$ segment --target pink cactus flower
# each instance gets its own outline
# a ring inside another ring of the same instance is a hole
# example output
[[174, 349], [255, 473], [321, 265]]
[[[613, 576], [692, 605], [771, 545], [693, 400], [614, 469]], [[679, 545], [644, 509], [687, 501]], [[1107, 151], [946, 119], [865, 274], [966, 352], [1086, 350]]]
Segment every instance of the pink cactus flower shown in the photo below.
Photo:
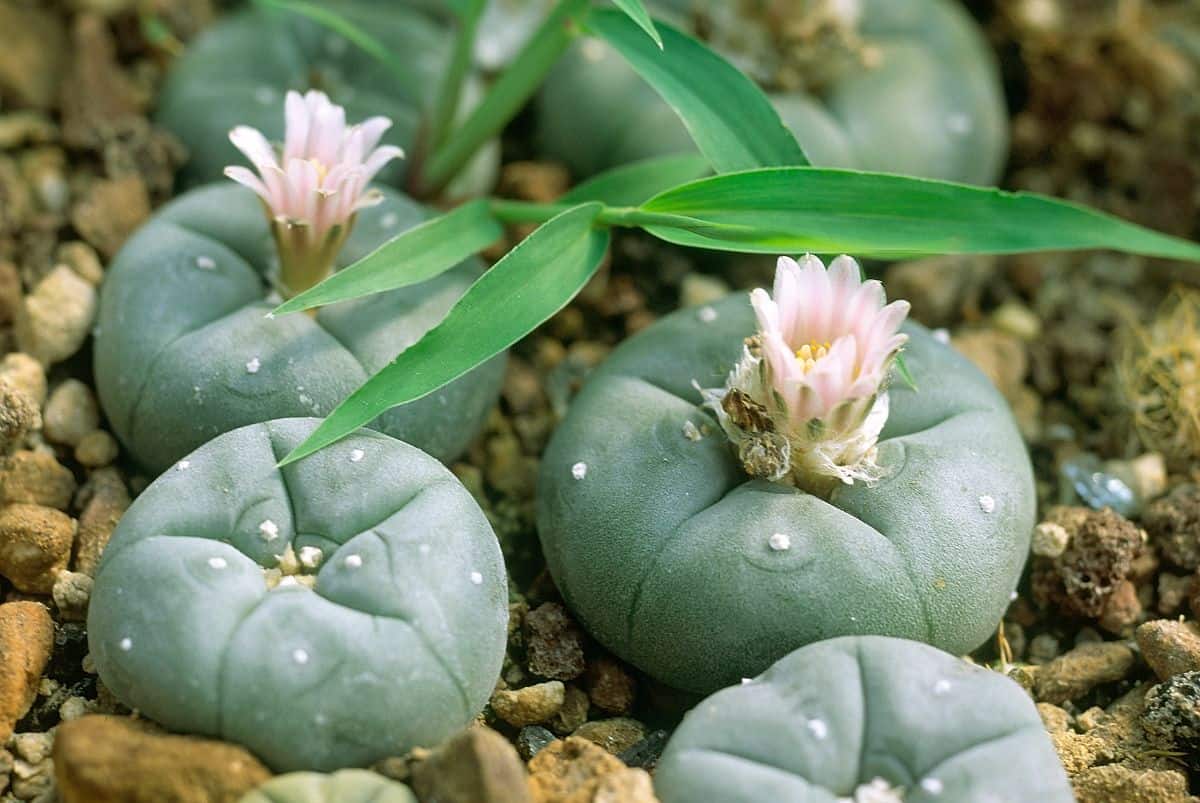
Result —
[[772, 296], [758, 288], [750, 297], [760, 327], [722, 389], [703, 391], [706, 401], [736, 445], [749, 473], [774, 480], [788, 479], [803, 489], [828, 489], [833, 482], [875, 481], [880, 476], [875, 447], [888, 412], [886, 386], [893, 363], [908, 337], [898, 331], [910, 308], [904, 300], [888, 304], [879, 281], [863, 281], [856, 261], [843, 255], [834, 260], [827, 271], [820, 259], [807, 254], [799, 262], [783, 256], [778, 263]]
[[260, 131], [243, 125], [230, 131], [229, 140], [251, 161], [257, 173], [243, 166], [226, 166], [225, 175], [257, 193], [266, 208], [281, 255], [282, 284], [289, 293], [300, 292], [325, 277], [353, 224], [357, 211], [382, 202], [382, 195], [367, 185], [388, 162], [403, 155], [401, 148], [378, 143], [392, 121], [377, 115], [357, 125], [346, 125], [345, 109], [332, 103], [323, 92], [310, 91], [304, 95], [289, 91], [285, 104], [285, 142], [279, 152]]

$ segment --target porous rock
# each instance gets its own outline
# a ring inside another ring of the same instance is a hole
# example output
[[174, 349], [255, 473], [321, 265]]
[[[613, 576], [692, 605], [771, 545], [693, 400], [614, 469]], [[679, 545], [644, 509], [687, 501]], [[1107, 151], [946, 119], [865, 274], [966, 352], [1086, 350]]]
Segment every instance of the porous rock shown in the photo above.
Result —
[[1147, 622], [1136, 630], [1136, 640], [1146, 662], [1163, 681], [1180, 673], [1200, 670], [1200, 627], [1194, 622], [1164, 619]]
[[63, 803], [162, 803], [167, 800], [182, 803], [235, 803], [244, 794], [267, 780], [271, 774], [251, 753], [233, 744], [204, 739], [158, 733], [131, 719], [108, 715], [88, 715], [61, 725], [56, 736], [53, 757], [58, 790]]
[[48, 610], [39, 603], [28, 601], [17, 601], [0, 605], [0, 745], [9, 738], [17, 721], [24, 716], [36, 697], [41, 675], [50, 658], [54, 642], [54, 625]]
[[561, 681], [550, 681], [514, 690], [496, 690], [491, 699], [491, 705], [496, 714], [506, 722], [516, 727], [520, 727], [545, 722], [555, 715], [562, 707], [565, 697], [565, 688]]
[[66, 568], [70, 556], [76, 528], [74, 520], [57, 510], [43, 506], [26, 504], [10, 504], [0, 511], [0, 573], [9, 579], [18, 590], [34, 594], [49, 594], [59, 571]]
[[1128, 646], [1114, 642], [1094, 642], [1083, 644], [1062, 655], [1040, 668], [1035, 678], [1035, 694], [1039, 701], [1057, 704], [1076, 699], [1097, 686], [1124, 678], [1134, 664], [1134, 653]]

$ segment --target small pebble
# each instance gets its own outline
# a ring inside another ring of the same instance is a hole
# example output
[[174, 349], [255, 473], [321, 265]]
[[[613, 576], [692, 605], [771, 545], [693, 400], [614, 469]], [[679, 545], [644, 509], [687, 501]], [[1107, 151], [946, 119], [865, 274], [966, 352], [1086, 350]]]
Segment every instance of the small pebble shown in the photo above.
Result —
[[1066, 529], [1057, 523], [1049, 522], [1041, 522], [1035, 527], [1031, 542], [1031, 552], [1036, 555], [1052, 558], [1060, 556], [1066, 549], [1071, 537]]
[[538, 725], [532, 725], [521, 728], [516, 741], [518, 751], [522, 758], [527, 761], [556, 739], [555, 735], [547, 729]]
[[542, 723], [551, 719], [560, 711], [565, 700], [565, 687], [561, 681], [549, 681], [514, 690], [498, 690], [492, 695], [491, 706], [496, 715], [509, 724], [518, 727]]
[[1159, 678], [1165, 680], [1177, 674], [1200, 671], [1200, 626], [1193, 622], [1165, 619], [1146, 622], [1137, 628], [1135, 637], [1144, 659]]
[[87, 385], [75, 379], [66, 379], [50, 393], [43, 411], [43, 432], [49, 441], [73, 447], [79, 444], [85, 435], [97, 429], [100, 422], [99, 408], [94, 395]]

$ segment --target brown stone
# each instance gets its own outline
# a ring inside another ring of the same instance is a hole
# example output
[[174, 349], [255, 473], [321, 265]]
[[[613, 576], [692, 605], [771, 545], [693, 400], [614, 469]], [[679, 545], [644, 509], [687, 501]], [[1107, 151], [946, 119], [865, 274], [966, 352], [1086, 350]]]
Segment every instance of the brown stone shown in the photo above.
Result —
[[150, 214], [150, 202], [147, 188], [141, 178], [135, 175], [127, 175], [117, 179], [101, 180], [93, 183], [71, 210], [71, 222], [87, 242], [95, 247], [106, 258], [111, 259], [132, 232], [140, 226]]
[[[98, 305], [96, 289], [66, 266], [58, 266], [47, 274], [25, 298], [16, 322], [15, 332], [19, 348], [45, 365], [50, 365], [66, 359], [77, 352], [90, 333]], [[112, 220], [121, 220], [121, 212]]]
[[575, 794], [603, 776], [624, 770], [625, 766], [621, 761], [590, 741], [574, 737], [554, 742], [541, 750], [529, 763], [530, 776], [529, 783], [533, 796], [534, 803], [566, 803]]
[[421, 800], [442, 803], [528, 803], [531, 799], [525, 769], [513, 745], [498, 733], [486, 727], [476, 726], [467, 729], [444, 744], [415, 766], [412, 772], [412, 786]]
[[646, 735], [645, 726], [636, 720], [624, 717], [590, 721], [585, 723], [575, 730], [573, 736], [587, 739], [597, 744], [614, 755], [619, 754], [640, 742]]
[[130, 494], [118, 470], [112, 466], [93, 471], [82, 492], [83, 508], [80, 514], [75, 563], [75, 570], [93, 575], [103, 550], [122, 516], [131, 503]]
[[54, 624], [48, 610], [39, 603], [23, 601], [0, 604], [0, 744], [8, 740], [18, 720], [26, 714], [36, 697], [41, 675], [51, 656], [54, 642]]
[[1165, 680], [1180, 673], [1200, 670], [1200, 627], [1194, 622], [1186, 622], [1175, 620], [1154, 620], [1137, 627], [1136, 639], [1145, 661], [1161, 679]]
[[76, 527], [74, 520], [57, 510], [43, 506], [23, 504], [11, 504], [0, 510], [0, 573], [7, 577], [19, 591], [34, 594], [50, 594], [58, 572], [66, 568], [71, 553]]
[[65, 58], [69, 50], [66, 33], [58, 15], [46, 8], [10, 0], [0, 0], [0, 98], [22, 106], [46, 109], [53, 104], [62, 76]]
[[15, 317], [20, 305], [23, 291], [21, 282], [17, 267], [13, 262], [5, 259], [0, 259], [0, 323], [10, 323]]
[[7, 452], [22, 441], [29, 430], [36, 428], [40, 420], [39, 411], [29, 396], [6, 379], [0, 378], [0, 454]]
[[650, 775], [643, 769], [625, 768], [592, 780], [565, 799], [563, 803], [658, 803], [658, 799], [655, 795]]
[[563, 736], [569, 735], [586, 722], [590, 707], [590, 699], [586, 692], [576, 686], [568, 684], [565, 689], [564, 701], [559, 711], [548, 724], [549, 728], [557, 734]]
[[610, 656], [603, 656], [588, 663], [586, 679], [590, 701], [598, 708], [612, 714], [622, 715], [627, 714], [632, 710], [636, 694], [636, 681], [620, 662]]
[[1135, 662], [1133, 651], [1125, 645], [1114, 642], [1094, 642], [1081, 645], [1039, 668], [1035, 680], [1035, 694], [1039, 701], [1059, 704], [1082, 696], [1097, 686], [1124, 678]]
[[529, 612], [525, 620], [528, 667], [531, 672], [542, 677], [564, 681], [573, 679], [581, 675], [585, 668], [583, 645], [584, 637], [582, 631], [570, 617], [562, 605], [548, 602]]
[[13, 503], [40, 505], [64, 511], [69, 507], [76, 489], [76, 482], [73, 473], [58, 462], [51, 453], [22, 450], [0, 460], [0, 501], [6, 504]]
[[75, 18], [72, 30], [72, 59], [62, 89], [62, 112], [64, 141], [75, 147], [93, 147], [99, 143], [98, 129], [121, 118], [139, 115], [145, 103], [144, 97], [118, 64], [115, 53], [115, 42], [106, 21], [97, 14], [82, 13]]
[[1081, 772], [1072, 779], [1078, 803], [1181, 803], [1191, 803], [1194, 799], [1189, 794], [1186, 774], [1175, 770], [1145, 770], [1115, 764], [1089, 768]]
[[236, 803], [244, 794], [267, 780], [272, 775], [251, 753], [236, 745], [212, 740], [158, 733], [131, 719], [107, 715], [88, 715], [61, 725], [56, 735], [53, 756], [58, 792], [65, 803]]
[[1105, 602], [1103, 610], [1097, 622], [1105, 630], [1115, 635], [1124, 636], [1130, 635], [1143, 616], [1143, 607], [1139, 599], [1137, 587], [1129, 580], [1123, 580], [1115, 586], [1112, 593]]
[[559, 681], [550, 681], [513, 690], [496, 690], [491, 699], [491, 705], [496, 714], [506, 722], [516, 727], [520, 727], [545, 722], [557, 714], [562, 707], [565, 697], [565, 691], [563, 683]]

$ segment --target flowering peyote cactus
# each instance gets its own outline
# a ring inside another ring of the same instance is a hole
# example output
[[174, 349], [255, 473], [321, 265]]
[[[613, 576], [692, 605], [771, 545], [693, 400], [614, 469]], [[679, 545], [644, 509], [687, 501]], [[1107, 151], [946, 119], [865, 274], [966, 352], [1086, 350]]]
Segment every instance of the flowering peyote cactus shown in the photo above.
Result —
[[[779, 114], [816, 165], [903, 173], [975, 183], [993, 182], [1003, 165], [1007, 149], [1007, 117], [995, 59], [980, 31], [957, 0], [660, 0], [646, 5], [656, 14], [679, 27], [696, 29], [768, 90]], [[687, 131], [671, 110], [620, 56], [600, 40], [590, 39], [577, 43], [545, 84], [539, 100], [538, 138], [548, 156], [563, 160], [577, 176], [584, 177], [614, 165], [695, 148]]]
[[[885, 307], [878, 282], [861, 283], [851, 261], [842, 259], [830, 274], [808, 257], [804, 272], [784, 261], [781, 280], [813, 282], [801, 294], [776, 296], [790, 307], [772, 310], [759, 298], [760, 315], [789, 332], [756, 332], [755, 316], [744, 295], [671, 315], [618, 348], [585, 384], [544, 455], [539, 483], [539, 532], [550, 569], [566, 600], [590, 632], [609, 649], [663, 682], [703, 693], [755, 674], [794, 648], [836, 635], [877, 634], [918, 639], [958, 654], [975, 648], [993, 633], [1021, 573], [1034, 518], [1033, 471], [1004, 399], [968, 361], [915, 324], [894, 335], [905, 307]], [[899, 344], [918, 389], [876, 374]], [[831, 341], [826, 354], [771, 356], [774, 349], [805, 351], [794, 339], [802, 331], [804, 340]]]
[[716, 693], [690, 712], [669, 742], [656, 770], [655, 789], [663, 803], [752, 803], [787, 800], [796, 803], [1017, 803], [1071, 803], [1074, 794], [1032, 702], [1019, 686], [998, 673], [968, 663], [927, 646], [899, 639], [866, 636], [832, 639], [797, 650], [774, 664], [762, 675]]
[[[249, 188], [212, 185], [187, 193], [167, 205], [127, 242], [110, 267], [102, 290], [96, 346], [96, 377], [101, 400], [114, 430], [136, 460], [149, 470], [160, 471], [212, 437], [235, 427], [279, 417], [325, 415], [369, 377], [439, 322], [483, 270], [473, 259], [425, 282], [380, 295], [322, 308], [313, 315], [270, 316], [280, 296], [306, 291], [338, 265], [348, 265], [426, 218], [425, 209], [394, 190], [369, 188], [366, 182], [401, 153], [395, 146], [377, 145], [389, 122], [376, 116], [357, 126], [346, 126], [344, 112], [320, 93], [290, 94], [287, 100], [287, 136], [278, 155], [259, 131], [240, 125], [228, 137], [245, 152], [259, 172], [235, 165], [228, 168], [229, 176]], [[431, 395], [383, 414], [372, 425], [444, 460], [457, 456], [477, 430], [498, 394], [504, 365], [502, 355]]]
[[[236, 156], [225, 135], [237, 125], [252, 125], [272, 139], [282, 139], [284, 132], [276, 112], [287, 91], [320, 88], [357, 118], [383, 114], [393, 121], [386, 143], [409, 150], [414, 145], [423, 111], [451, 52], [453, 31], [429, 9], [365, 0], [338, 0], [326, 9], [368, 33], [388, 52], [387, 63], [366, 52], [340, 35], [303, 16], [278, 10], [253, 7], [227, 15], [197, 38], [174, 64], [160, 93], [156, 119], [184, 142], [190, 156], [179, 177], [185, 188], [217, 179]], [[498, 169], [499, 147], [494, 143], [481, 152], [453, 188], [458, 195], [478, 195], [490, 189]], [[380, 176], [385, 183], [398, 184], [404, 180], [407, 162], [395, 162]], [[473, 78], [464, 95], [464, 102], [476, 101], [480, 91]]]
[[276, 770], [327, 770], [361, 765], [441, 740], [468, 724], [486, 702], [499, 671], [506, 642], [507, 592], [501, 553], [487, 520], [466, 489], [443, 466], [414, 447], [364, 429], [331, 449], [279, 469], [275, 464], [314, 429], [316, 419], [286, 419], [241, 428], [217, 438], [179, 462], [144, 491], [120, 521], [96, 572], [88, 624], [91, 653], [104, 684], [123, 702], [171, 729], [240, 741]]
[[237, 803], [417, 803], [416, 798], [406, 786], [370, 771], [354, 769], [348, 769], [327, 775], [305, 772], [290, 773], [278, 776], [241, 798]]

